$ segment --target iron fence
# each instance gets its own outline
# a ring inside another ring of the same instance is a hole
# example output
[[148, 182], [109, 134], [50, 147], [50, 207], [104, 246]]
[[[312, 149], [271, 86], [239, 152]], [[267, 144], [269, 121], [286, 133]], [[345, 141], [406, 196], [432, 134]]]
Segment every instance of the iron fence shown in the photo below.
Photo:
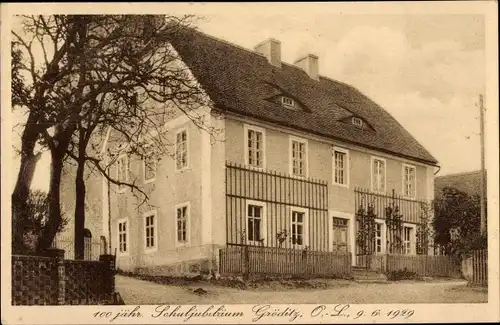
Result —
[[356, 265], [370, 267], [371, 262], [377, 263], [377, 259], [371, 256], [386, 253], [408, 255], [412, 254], [423, 255], [432, 254], [432, 244], [430, 240], [430, 225], [432, 211], [427, 201], [422, 199], [413, 199], [398, 195], [393, 190], [391, 194], [385, 193], [376, 193], [366, 189], [355, 188], [356, 230]]
[[[94, 239], [91, 237], [84, 237], [84, 260], [98, 260], [100, 255], [106, 253], [103, 249], [103, 246], [100, 240]], [[62, 249], [66, 252], [64, 258], [68, 260], [75, 260], [74, 242], [74, 238], [69, 235], [59, 235], [54, 238], [54, 240], [52, 244], [52, 248]]]
[[247, 245], [253, 246], [304, 249], [315, 251], [328, 251], [328, 189], [327, 182], [311, 178], [295, 177], [273, 171], [254, 169], [237, 164], [226, 162], [226, 240], [228, 244]]

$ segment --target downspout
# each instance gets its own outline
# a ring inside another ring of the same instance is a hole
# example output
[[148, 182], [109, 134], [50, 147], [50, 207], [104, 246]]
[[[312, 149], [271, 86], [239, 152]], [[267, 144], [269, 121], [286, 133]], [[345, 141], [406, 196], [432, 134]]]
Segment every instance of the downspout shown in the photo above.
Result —
[[434, 174], [435, 176], [438, 172], [439, 174], [439, 172], [441, 168], [441, 166], [437, 165], [435, 166], [439, 168], [438, 169]]
[[[108, 246], [110, 254], [111, 254], [111, 208], [110, 189], [110, 182], [108, 178], [107, 181], [107, 196], [108, 214], [108, 238], [109, 238], [108, 242]], [[108, 176], [109, 174], [109, 167], [108, 170]]]

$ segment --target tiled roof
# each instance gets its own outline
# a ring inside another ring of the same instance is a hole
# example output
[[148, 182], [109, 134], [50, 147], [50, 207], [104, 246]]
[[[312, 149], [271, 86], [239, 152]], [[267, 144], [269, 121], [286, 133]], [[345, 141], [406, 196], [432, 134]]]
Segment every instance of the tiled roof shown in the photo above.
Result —
[[452, 187], [457, 189], [470, 195], [480, 195], [481, 191], [481, 171], [475, 171], [471, 172], [452, 174], [435, 177], [435, 195], [436, 197], [440, 195], [443, 188], [448, 187]]
[[[281, 68], [271, 65], [263, 55], [212, 37], [198, 31], [186, 30], [171, 39], [171, 43], [218, 108], [300, 130], [335, 139], [431, 164], [437, 164], [437, 160], [421, 145], [387, 112], [352, 86], [320, 76], [319, 81], [311, 79], [303, 70], [290, 64], [282, 63]], [[288, 109], [269, 99], [286, 92], [307, 108], [296, 111]], [[350, 116], [362, 117], [373, 129], [361, 129], [345, 121]]]

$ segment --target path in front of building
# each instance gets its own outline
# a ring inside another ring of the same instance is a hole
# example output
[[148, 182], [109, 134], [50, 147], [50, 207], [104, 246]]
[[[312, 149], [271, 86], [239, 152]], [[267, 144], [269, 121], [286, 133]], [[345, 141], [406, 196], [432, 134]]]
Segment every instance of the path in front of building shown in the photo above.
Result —
[[[347, 303], [360, 304], [383, 303], [476, 303], [487, 302], [487, 293], [485, 289], [467, 287], [464, 281], [450, 281], [421, 283], [365, 283], [347, 282], [337, 288], [310, 290], [264, 291], [256, 289], [246, 290], [212, 285], [208, 283], [196, 283], [186, 286], [163, 285], [124, 276], [116, 275], [116, 289], [121, 295], [127, 305], [159, 304], [255, 304], [259, 303], [280, 304], [324, 304]], [[208, 292], [204, 295], [199, 295], [193, 292], [195, 288], [202, 288]]]

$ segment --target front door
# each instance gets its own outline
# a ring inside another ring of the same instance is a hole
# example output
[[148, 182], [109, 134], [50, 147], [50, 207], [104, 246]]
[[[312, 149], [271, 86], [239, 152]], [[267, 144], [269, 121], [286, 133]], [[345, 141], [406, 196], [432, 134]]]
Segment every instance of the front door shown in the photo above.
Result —
[[348, 251], [348, 244], [347, 246], [348, 238], [348, 220], [340, 218], [333, 217], [333, 238], [332, 242], [333, 248], [332, 246], [333, 251], [346, 252]]

